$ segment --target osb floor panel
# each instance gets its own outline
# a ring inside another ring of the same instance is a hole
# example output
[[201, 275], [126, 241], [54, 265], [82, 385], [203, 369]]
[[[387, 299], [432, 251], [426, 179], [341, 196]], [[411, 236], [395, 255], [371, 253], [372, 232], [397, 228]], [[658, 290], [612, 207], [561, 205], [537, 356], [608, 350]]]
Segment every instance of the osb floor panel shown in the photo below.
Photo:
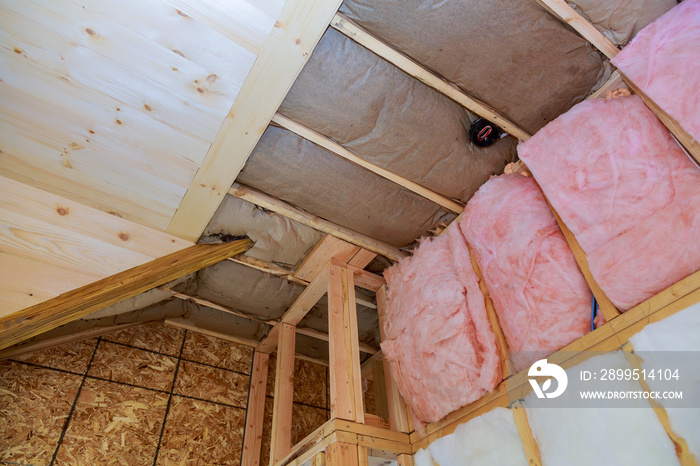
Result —
[[0, 460], [13, 463], [42, 465], [50, 463], [79, 387], [82, 377], [77, 375], [46, 369], [28, 366], [8, 361], [0, 361]]
[[[89, 339], [19, 357], [14, 361], [0, 361], [0, 464], [70, 465], [124, 464], [129, 465], [170, 465], [239, 464], [244, 433], [245, 408], [248, 395], [252, 348], [155, 323], [134, 327], [96, 339]], [[326, 367], [302, 362], [295, 369], [295, 442], [327, 419]], [[263, 456], [268, 453], [272, 402], [271, 396], [265, 400], [269, 407]]]

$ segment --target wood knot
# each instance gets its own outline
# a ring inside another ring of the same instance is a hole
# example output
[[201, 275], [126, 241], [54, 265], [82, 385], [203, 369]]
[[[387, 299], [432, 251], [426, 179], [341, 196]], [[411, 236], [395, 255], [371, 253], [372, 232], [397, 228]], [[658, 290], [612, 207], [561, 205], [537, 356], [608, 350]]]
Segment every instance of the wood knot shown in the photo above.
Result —
[[118, 236], [120, 240], [124, 241], [128, 241], [130, 238], [128, 234], [123, 232], [118, 235]]
[[17, 54], [21, 54], [23, 53], [21, 49], [17, 48], [14, 48], [14, 52]]
[[85, 28], [85, 32], [89, 35], [92, 36], [96, 36], [96, 32], [91, 28], [87, 27], [89, 28]]
[[148, 104], [144, 104], [145, 111], [146, 110], [150, 112], [152, 110], [150, 106]]
[[57, 213], [61, 216], [64, 216], [68, 214], [69, 212], [69, 208], [59, 207], [56, 209]]
[[122, 124], [121, 120], [117, 119], [115, 120], [118, 125], [122, 125]]
[[123, 218], [123, 216], [119, 213], [115, 211], [108, 211], [107, 213], [111, 215], [113, 215], [120, 218]]

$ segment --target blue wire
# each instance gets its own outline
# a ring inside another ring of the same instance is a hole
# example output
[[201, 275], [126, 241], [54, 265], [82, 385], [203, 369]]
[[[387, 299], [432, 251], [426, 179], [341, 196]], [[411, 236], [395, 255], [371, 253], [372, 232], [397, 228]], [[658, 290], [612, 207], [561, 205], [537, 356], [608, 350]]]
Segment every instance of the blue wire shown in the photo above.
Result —
[[591, 321], [591, 329], [592, 331], [595, 330], [595, 326], [594, 322], [596, 315], [597, 306], [597, 302], [595, 298], [595, 296], [593, 296], [592, 312]]

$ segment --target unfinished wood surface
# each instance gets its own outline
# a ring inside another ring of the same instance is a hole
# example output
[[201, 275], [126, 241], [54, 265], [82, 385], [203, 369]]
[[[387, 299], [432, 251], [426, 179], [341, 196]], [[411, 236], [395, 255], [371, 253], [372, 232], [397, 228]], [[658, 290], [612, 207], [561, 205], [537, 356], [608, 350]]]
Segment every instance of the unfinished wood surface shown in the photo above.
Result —
[[358, 466], [369, 466], [369, 454], [370, 450], [367, 447], [358, 445]]
[[326, 233], [322, 238], [307, 255], [302, 261], [295, 271], [295, 276], [304, 280], [309, 281], [313, 280], [319, 272], [323, 270], [327, 265], [331, 258], [335, 258], [344, 263], [349, 261], [362, 249], [358, 246], [349, 243]]
[[0, 177], [0, 275], [0, 317], [54, 297], [60, 294], [128, 269], [153, 259], [189, 247], [191, 243], [147, 227], [7, 178]]
[[287, 280], [304, 286], [308, 285], [309, 281], [301, 279], [290, 271], [276, 264], [258, 259], [245, 255], [239, 255], [228, 259], [229, 261], [255, 269]]
[[229, 194], [281, 215], [297, 222], [351, 243], [395, 261], [407, 254], [388, 244], [371, 238], [323, 219], [319, 217], [266, 194], [235, 182], [229, 190]]
[[189, 187], [168, 227], [168, 232], [195, 242], [211, 219], [260, 138], [327, 27], [333, 15], [341, 4], [341, 0], [288, 0], [282, 10], [275, 25], [216, 136], [201, 166]]
[[414, 460], [412, 455], [402, 454], [401, 455], [397, 455], [397, 466], [414, 466]]
[[[316, 339], [328, 342], [330, 338], [328, 334], [311, 328], [303, 327], [296, 327], [296, 333], [301, 335], [305, 335]], [[363, 342], [359, 342], [359, 351], [371, 355], [376, 354], [379, 350]]]
[[210, 336], [216, 338], [252, 347], [256, 346], [258, 342], [255, 340], [239, 337], [214, 331], [210, 329], [200, 327], [196, 325], [196, 323], [184, 318], [171, 318], [164, 321], [165, 324]]
[[459, 214], [465, 209], [463, 205], [418, 184], [371, 163], [366, 161], [338, 143], [327, 137], [278, 113], [273, 117], [272, 121], [282, 127], [304, 138], [342, 158], [347, 160], [390, 181], [431, 201], [436, 203], [449, 211]]
[[325, 451], [320, 452], [313, 456], [313, 458], [311, 462], [311, 466], [325, 466], [326, 462], [325, 457]]
[[328, 323], [330, 340], [329, 344], [330, 358], [330, 386], [331, 418], [339, 418], [364, 423], [364, 411], [362, 393], [358, 340], [357, 315], [354, 296], [354, 284], [353, 273], [347, 267], [332, 263], [329, 268], [328, 289]]
[[501, 361], [501, 367], [502, 379], [506, 379], [514, 370], [510, 362], [508, 352], [508, 345], [499, 320], [486, 286], [482, 273], [472, 251], [471, 247], [467, 244], [469, 252], [472, 266], [478, 278], [479, 283], [479, 287], [482, 293], [486, 309], [487, 317], [495, 336]]
[[280, 327], [277, 356], [275, 379], [274, 406], [273, 411], [271, 451], [270, 458], [273, 463], [283, 459], [291, 450], [292, 421], [293, 387], [295, 340], [295, 326], [283, 322]]
[[614, 58], [619, 51], [615, 45], [597, 29], [585, 18], [577, 12], [564, 0], [535, 0], [552, 13], [562, 21], [570, 26], [574, 29], [585, 39], [610, 59]]
[[347, 264], [358, 268], [363, 269], [371, 263], [375, 258], [377, 254], [371, 251], [364, 249], [360, 249]]
[[384, 370], [384, 365], [383, 360], [373, 360], [371, 363], [371, 368], [374, 394], [376, 413], [380, 418], [389, 418], [389, 413], [387, 397], [387, 390], [385, 378], [387, 377], [391, 377], [391, 374], [385, 375]]
[[0, 318], [0, 349], [7, 347], [91, 313], [97, 310], [128, 298], [219, 262], [229, 257], [243, 252], [253, 245], [249, 238], [219, 245], [195, 245], [111, 276], [10, 315]]
[[[685, 439], [674, 432], [670, 424], [667, 412], [656, 400], [650, 397], [649, 402], [670, 439], [674, 444], [677, 456], [682, 466], [698, 466], [693, 454], [690, 450]], [[633, 370], [637, 370], [641, 373], [643, 369], [641, 364], [642, 360], [634, 351], [632, 343], [628, 342], [621, 346], [629, 363]], [[640, 378], [638, 381], [644, 391], [648, 393], [652, 391], [644, 378]]]
[[673, 135], [685, 150], [689, 153], [696, 163], [700, 165], [700, 141], [696, 140], [684, 130], [680, 124], [668, 114], [649, 97], [632, 81], [623, 74], [621, 74], [624, 81], [633, 92], [641, 97], [644, 102]]
[[[389, 361], [383, 357], [382, 362], [385, 379], [387, 406], [391, 430], [398, 432], [402, 432], [407, 433], [411, 431], [409, 424], [408, 415], [405, 402], [399, 393], [398, 388], [392, 374]], [[380, 335], [381, 340], [385, 340], [385, 336], [383, 323], [386, 317], [386, 286], [382, 286], [376, 294]]]
[[[344, 264], [344, 267], [348, 269], [352, 274], [354, 278], [354, 282], [355, 286], [371, 291], [376, 292], [387, 283], [383, 277], [353, 266], [349, 264]], [[334, 259], [331, 259], [331, 264], [341, 265], [340, 263]]]
[[269, 354], [255, 352], [254, 354], [246, 414], [246, 419], [241, 464], [244, 466], [259, 466], [262, 443], [262, 437], [267, 379], [269, 358]]
[[331, 26], [405, 72], [449, 98], [473, 113], [485, 118], [519, 140], [525, 141], [531, 137], [528, 133], [494, 109], [482, 102], [468, 95], [456, 86], [447, 82], [411, 59], [380, 40], [344, 16], [337, 14], [331, 22]]
[[574, 235], [565, 224], [548, 200], [546, 200], [564, 236], [588, 285], [591, 290], [606, 321], [610, 321], [620, 315], [620, 312], [610, 300], [597, 283], [590, 270], [588, 263], [587, 257]]
[[516, 423], [529, 465], [536, 466], [541, 466], [541, 461], [539, 447], [532, 433], [528, 420], [525, 408], [521, 400], [518, 400], [511, 405], [511, 411], [514, 417]]
[[358, 453], [358, 448], [357, 444], [354, 444], [342, 442], [336, 442], [326, 447], [325, 451], [326, 455], [326, 462], [327, 466], [359, 466]]
[[179, 299], [191, 302], [203, 306], [218, 310], [259, 323], [274, 325], [278, 322], [275, 321], [268, 321], [255, 317], [255, 316], [238, 311], [229, 307], [218, 304], [206, 299], [182, 293], [176, 292], [172, 295]]
[[587, 99], [602, 98], [606, 97], [608, 93], [617, 89], [623, 88], [627, 87], [619, 71], [615, 70], [611, 75], [609, 79], [596, 91], [590, 94]]

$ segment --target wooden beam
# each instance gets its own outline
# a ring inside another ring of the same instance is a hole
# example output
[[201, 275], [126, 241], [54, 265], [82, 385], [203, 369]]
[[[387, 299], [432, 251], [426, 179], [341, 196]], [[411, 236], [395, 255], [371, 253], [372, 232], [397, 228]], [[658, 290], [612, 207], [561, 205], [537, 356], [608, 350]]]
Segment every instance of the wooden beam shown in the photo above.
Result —
[[174, 296], [179, 299], [192, 302], [197, 304], [203, 306], [218, 310], [249, 320], [259, 323], [270, 325], [275, 325], [278, 321], [270, 321], [258, 318], [258, 317], [238, 311], [229, 307], [218, 304], [206, 299], [182, 293], [176, 292], [175, 291]]
[[403, 71], [451, 99], [471, 112], [488, 120], [516, 138], [524, 141], [530, 138], [529, 134], [496, 110], [484, 103], [470, 96], [453, 84], [447, 82], [424, 67], [380, 40], [344, 16], [337, 13], [330, 24], [334, 28], [382, 58], [393, 64]]
[[[329, 342], [330, 339], [328, 334], [323, 332], [318, 331], [310, 328], [304, 327], [296, 327], [296, 333], [302, 335], [309, 336], [309, 337], [324, 341]], [[376, 354], [379, 350], [363, 342], [359, 342], [359, 351], [371, 355]]]
[[[393, 378], [390, 367], [390, 362], [385, 358], [383, 358], [387, 404], [391, 430], [398, 432], [402, 432], [407, 433], [411, 431], [408, 418], [408, 414], [405, 403], [398, 390], [396, 383]], [[378, 290], [376, 295], [377, 299], [379, 326], [381, 340], [385, 339], [384, 327], [383, 323], [386, 318], [386, 285]]]
[[291, 449], [292, 409], [293, 405], [293, 386], [295, 339], [295, 326], [283, 322], [280, 327], [276, 367], [272, 430], [271, 450], [270, 457], [273, 463], [277, 462], [290, 453]]
[[534, 0], [539, 4], [544, 6], [549, 12], [554, 14], [559, 19], [570, 26], [602, 53], [610, 59], [615, 57], [619, 51], [616, 46], [585, 18], [577, 12], [564, 0]]
[[[656, 399], [650, 397], [649, 402], [657, 415], [667, 434], [674, 444], [677, 456], [682, 466], [698, 466], [693, 454], [690, 450], [685, 439], [674, 432], [671, 426], [666, 410], [660, 405]], [[626, 342], [622, 347], [624, 353], [633, 370], [637, 370], [642, 374], [641, 358], [635, 353], [632, 343]], [[642, 376], [638, 381], [644, 391], [650, 394], [651, 390], [646, 381]]]
[[265, 399], [267, 380], [269, 358], [269, 354], [254, 352], [253, 365], [246, 414], [246, 421], [245, 425], [241, 464], [244, 466], [259, 466], [262, 443], [262, 437], [264, 418]]
[[358, 340], [357, 317], [354, 296], [354, 281], [352, 271], [343, 265], [331, 263], [329, 267], [328, 292], [328, 300], [330, 364], [330, 382], [331, 418], [339, 418], [364, 423], [364, 412], [362, 395]]
[[615, 90], [621, 88], [626, 88], [627, 86], [622, 77], [619, 71], [615, 70], [611, 75], [609, 79], [596, 91], [590, 94], [586, 99], [587, 100], [597, 98], [602, 98], [606, 97], [607, 93]]
[[539, 447], [533, 435], [528, 421], [527, 414], [521, 400], [517, 400], [512, 404], [511, 408], [521, 439], [529, 465], [534, 466], [542, 466]]
[[316, 277], [316, 275], [326, 268], [331, 258], [335, 258], [344, 263], [348, 263], [361, 249], [360, 247], [337, 238], [329, 234], [325, 234], [322, 239], [318, 242], [302, 261], [297, 268], [295, 274], [299, 278], [309, 281]]
[[7, 316], [0, 318], [0, 349], [8, 347], [32, 337], [82, 317], [100, 309], [179, 278], [184, 275], [198, 271], [249, 249], [254, 243], [248, 238], [217, 245], [195, 245], [152, 261], [60, 295], [56, 297]]
[[368, 237], [364, 235], [333, 223], [252, 188], [234, 182], [229, 193], [235, 197], [242, 199], [322, 232], [329, 234], [395, 261], [402, 257], [407, 257], [406, 253], [391, 245]]
[[397, 456], [397, 466], [414, 466], [414, 460], [412, 455], [402, 454], [398, 455]]
[[308, 285], [309, 281], [302, 279], [288, 270], [274, 263], [264, 261], [245, 255], [238, 255], [228, 259], [229, 261], [255, 269], [287, 280], [304, 286]]
[[325, 136], [278, 113], [273, 117], [272, 121], [282, 127], [306, 139], [340, 157], [347, 160], [392, 182], [439, 205], [452, 212], [459, 214], [465, 209], [463, 205], [416, 183], [393, 173], [383, 168], [366, 161], [338, 143]]
[[237, 177], [260, 138], [327, 27], [333, 15], [341, 5], [341, 0], [288, 0], [274, 26], [222, 125], [168, 227], [168, 232], [191, 241], [197, 240], [221, 203], [228, 189]]
[[52, 348], [73, 342], [105, 335], [141, 324], [143, 322], [136, 322], [104, 327], [98, 327], [76, 332], [72, 334], [59, 336], [57, 337], [10, 347], [0, 352], [0, 360], [24, 355], [43, 350]]

